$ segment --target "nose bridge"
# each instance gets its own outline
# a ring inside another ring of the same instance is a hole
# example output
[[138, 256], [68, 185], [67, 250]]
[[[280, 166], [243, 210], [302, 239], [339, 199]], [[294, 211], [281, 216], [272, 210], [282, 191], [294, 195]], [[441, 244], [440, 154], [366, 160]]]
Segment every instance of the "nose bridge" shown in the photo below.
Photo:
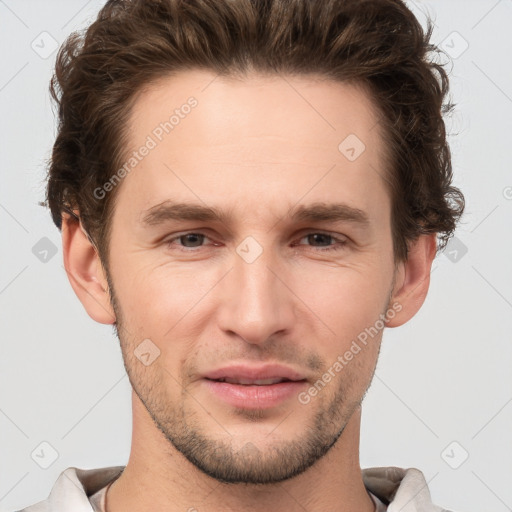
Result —
[[292, 302], [287, 289], [283, 282], [285, 277], [280, 275], [280, 266], [276, 256], [270, 247], [265, 248], [249, 236], [237, 248], [233, 260], [233, 268], [225, 281], [221, 310], [221, 325], [223, 329], [235, 332], [246, 341], [253, 344], [263, 343], [276, 332], [289, 328], [292, 324]]

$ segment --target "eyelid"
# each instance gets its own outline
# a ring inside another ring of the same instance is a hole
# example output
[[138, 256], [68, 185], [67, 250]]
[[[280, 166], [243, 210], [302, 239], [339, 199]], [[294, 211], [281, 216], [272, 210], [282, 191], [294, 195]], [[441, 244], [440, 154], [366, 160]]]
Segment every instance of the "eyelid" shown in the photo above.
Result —
[[[329, 236], [335, 243], [330, 245], [324, 246], [316, 246], [308, 245], [313, 249], [320, 253], [329, 251], [333, 252], [338, 251], [344, 249], [349, 242], [348, 237], [337, 233], [332, 233], [327, 231], [315, 230], [309, 230], [304, 233], [299, 239], [299, 241], [306, 237], [310, 235], [316, 234], [325, 235]], [[305, 245], [303, 244], [297, 244], [300, 245]]]
[[[310, 229], [305, 229], [300, 231], [298, 235], [301, 235], [295, 239], [299, 241], [308, 236], [315, 234], [326, 235], [332, 238], [335, 243], [327, 246], [309, 246], [313, 249], [317, 249], [317, 252], [332, 250], [332, 251], [339, 250], [349, 243], [350, 239], [346, 236], [342, 234], [312, 228]], [[173, 242], [184, 236], [191, 234], [200, 235], [207, 239], [213, 239], [205, 233], [206, 230], [201, 228], [196, 230], [190, 230], [176, 233], [168, 238], [164, 239], [164, 243], [168, 246]], [[197, 247], [189, 248], [178, 245], [179, 251], [192, 253], [197, 252], [201, 249], [207, 248], [207, 246], [202, 245]], [[214, 242], [213, 246], [219, 245]], [[309, 245], [307, 244], [295, 244], [298, 245]]]
[[[168, 237], [164, 238], [163, 243], [167, 244], [168, 245], [172, 242], [173, 242], [184, 236], [193, 234], [196, 235], [200, 235], [207, 239], [211, 240], [212, 238], [202, 230], [190, 230], [188, 231], [180, 232], [172, 235]], [[200, 248], [205, 246], [201, 246], [197, 248]]]
[[317, 228], [318, 229], [310, 228], [299, 231], [299, 234], [302, 239], [305, 236], [312, 234], [321, 234], [331, 236], [331, 237], [340, 241], [347, 241], [348, 243], [349, 237], [341, 233], [328, 231], [329, 230], [324, 230]]

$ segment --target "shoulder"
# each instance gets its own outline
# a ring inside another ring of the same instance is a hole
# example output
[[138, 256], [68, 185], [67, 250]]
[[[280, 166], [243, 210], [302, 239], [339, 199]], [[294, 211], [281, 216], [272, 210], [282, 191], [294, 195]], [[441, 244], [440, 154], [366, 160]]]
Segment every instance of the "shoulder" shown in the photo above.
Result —
[[70, 467], [66, 469], [60, 474], [52, 488], [48, 498], [16, 512], [66, 512], [71, 505], [74, 512], [93, 512], [89, 498], [93, 494], [119, 476], [124, 469], [124, 466], [112, 466], [95, 469], [82, 469], [74, 467]]
[[363, 481], [368, 491], [375, 495], [388, 505], [388, 512], [400, 511], [403, 512], [450, 512], [432, 503], [428, 485], [423, 473], [418, 469], [414, 468], [384, 467], [373, 467], [362, 470]]

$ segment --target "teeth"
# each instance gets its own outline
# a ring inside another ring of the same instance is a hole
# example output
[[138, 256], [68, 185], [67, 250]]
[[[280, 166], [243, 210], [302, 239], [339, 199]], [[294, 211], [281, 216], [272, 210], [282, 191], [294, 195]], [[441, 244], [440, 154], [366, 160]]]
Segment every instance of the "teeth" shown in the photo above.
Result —
[[264, 379], [258, 380], [229, 378], [225, 378], [223, 379], [219, 379], [219, 381], [233, 384], [248, 385], [269, 385], [277, 383], [282, 382], [287, 379], [280, 378]]

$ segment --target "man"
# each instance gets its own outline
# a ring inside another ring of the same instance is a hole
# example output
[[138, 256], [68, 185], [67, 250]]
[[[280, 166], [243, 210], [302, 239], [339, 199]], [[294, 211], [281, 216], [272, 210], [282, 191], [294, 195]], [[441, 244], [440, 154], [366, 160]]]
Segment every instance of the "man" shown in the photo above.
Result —
[[116, 327], [133, 393], [133, 438], [128, 465], [90, 470], [69, 468], [60, 476], [47, 500], [24, 509], [28, 512], [72, 510], [122, 512], [141, 510], [192, 511], [441, 511], [432, 503], [423, 474], [417, 469], [372, 468], [361, 471], [358, 457], [361, 405], [375, 370], [384, 328], [403, 325], [417, 313], [426, 298], [432, 261], [453, 232], [464, 207], [464, 196], [451, 185], [451, 165], [442, 116], [448, 83], [443, 67], [428, 60], [430, 25], [426, 34], [408, 8], [399, 0], [188, 0], [108, 2], [84, 36], [71, 36], [59, 54], [51, 90], [59, 105], [59, 129], [50, 167], [47, 199], [56, 225], [62, 229], [64, 262], [72, 287], [93, 320]]

